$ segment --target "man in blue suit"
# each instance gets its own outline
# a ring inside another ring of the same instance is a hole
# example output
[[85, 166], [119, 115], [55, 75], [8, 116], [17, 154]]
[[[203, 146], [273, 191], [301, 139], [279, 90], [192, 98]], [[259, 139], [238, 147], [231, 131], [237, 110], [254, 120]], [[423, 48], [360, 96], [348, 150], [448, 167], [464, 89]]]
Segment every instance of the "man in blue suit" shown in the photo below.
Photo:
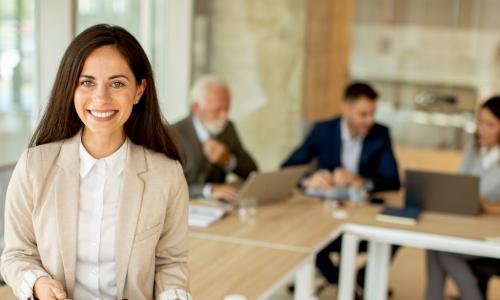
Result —
[[[376, 100], [378, 96], [375, 90], [367, 84], [358, 82], [350, 84], [345, 91], [341, 109], [341, 116], [332, 120], [317, 123], [305, 141], [284, 163], [282, 167], [309, 163], [315, 158], [317, 162], [316, 171], [301, 181], [300, 185], [304, 188], [310, 188], [324, 190], [334, 187], [346, 187], [352, 185], [363, 186], [370, 192], [390, 190], [398, 190], [400, 186], [397, 164], [393, 152], [388, 128], [375, 122], [374, 117], [376, 106]], [[339, 268], [330, 259], [330, 252], [340, 252], [341, 246], [341, 238], [339, 238], [318, 253], [316, 261], [317, 267], [330, 284], [338, 283]], [[361, 244], [360, 251], [366, 250], [366, 245]]]

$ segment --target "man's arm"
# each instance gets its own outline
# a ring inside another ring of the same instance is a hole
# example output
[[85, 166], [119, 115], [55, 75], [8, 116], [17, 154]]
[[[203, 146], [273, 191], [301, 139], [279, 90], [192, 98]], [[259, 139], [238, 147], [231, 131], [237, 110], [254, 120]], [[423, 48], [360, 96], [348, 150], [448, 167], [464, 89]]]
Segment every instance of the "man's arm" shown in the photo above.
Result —
[[379, 191], [392, 190], [399, 190], [400, 186], [400, 183], [398, 167], [393, 151], [388, 129], [384, 136], [383, 149], [378, 163], [377, 174], [374, 178], [370, 178], [373, 183], [373, 192]]
[[318, 129], [315, 125], [312, 131], [303, 143], [302, 145], [297, 148], [281, 166], [282, 167], [305, 164], [309, 163], [311, 160], [317, 156], [316, 145], [315, 141], [316, 141], [318, 133]]

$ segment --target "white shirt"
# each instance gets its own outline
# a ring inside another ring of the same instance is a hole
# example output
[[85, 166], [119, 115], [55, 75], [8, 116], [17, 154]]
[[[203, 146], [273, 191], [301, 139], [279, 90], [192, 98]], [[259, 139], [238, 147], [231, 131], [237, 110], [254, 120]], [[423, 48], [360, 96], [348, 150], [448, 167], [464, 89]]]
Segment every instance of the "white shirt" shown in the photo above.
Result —
[[344, 168], [355, 174], [359, 174], [359, 165], [362, 149], [364, 138], [364, 136], [354, 137], [350, 134], [346, 121], [343, 118], [341, 121], [341, 138], [342, 142], [341, 157], [341, 161]]
[[125, 166], [128, 142], [126, 141], [117, 151], [107, 157], [100, 159], [96, 159], [90, 155], [82, 144], [80, 144], [80, 191], [79, 214], [75, 292], [74, 295], [75, 299], [100, 299], [109, 300], [116, 299], [117, 292], [116, 281], [115, 241], [118, 206], [120, 201], [123, 179], [123, 170]]
[[499, 162], [500, 158], [500, 146], [496, 146], [494, 147], [488, 151], [489, 150], [485, 147], [481, 147], [480, 151], [481, 155], [481, 161], [483, 169], [488, 169], [493, 165]]
[[[210, 134], [198, 118], [193, 116], [193, 122], [196, 133], [199, 141], [202, 143], [206, 141], [211, 138]], [[235, 156], [231, 155], [229, 162], [225, 169], [227, 172], [231, 172], [236, 168], [237, 164], [237, 160]], [[203, 188], [202, 193], [204, 198], [210, 198], [212, 190], [212, 184], [205, 184]]]

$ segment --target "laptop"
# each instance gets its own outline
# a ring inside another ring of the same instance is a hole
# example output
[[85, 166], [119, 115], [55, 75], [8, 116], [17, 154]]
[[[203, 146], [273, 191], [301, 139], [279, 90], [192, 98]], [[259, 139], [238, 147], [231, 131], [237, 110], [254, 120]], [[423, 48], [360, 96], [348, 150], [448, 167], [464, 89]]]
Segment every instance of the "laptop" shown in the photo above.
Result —
[[254, 172], [249, 176], [239, 191], [238, 199], [245, 197], [256, 197], [259, 204], [273, 202], [283, 200], [289, 197], [292, 190], [297, 184], [300, 178], [310, 169], [310, 165], [300, 165], [298, 166], [293, 166], [284, 168], [280, 170], [260, 173]]
[[405, 207], [413, 206], [420, 207], [422, 210], [457, 214], [472, 215], [480, 214], [479, 177], [469, 175], [442, 173], [426, 171], [406, 170], [406, 188]]

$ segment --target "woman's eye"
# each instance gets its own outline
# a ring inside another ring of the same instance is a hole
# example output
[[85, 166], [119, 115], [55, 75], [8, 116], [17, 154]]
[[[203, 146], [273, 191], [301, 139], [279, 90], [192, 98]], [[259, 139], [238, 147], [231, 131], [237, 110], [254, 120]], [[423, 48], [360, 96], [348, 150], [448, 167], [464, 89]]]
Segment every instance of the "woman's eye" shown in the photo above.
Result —
[[84, 80], [80, 82], [80, 85], [85, 87], [89, 87], [93, 86], [93, 82], [89, 80]]
[[110, 85], [114, 88], [120, 88], [126, 85], [121, 82], [117, 81], [118, 82], [114, 82]]

